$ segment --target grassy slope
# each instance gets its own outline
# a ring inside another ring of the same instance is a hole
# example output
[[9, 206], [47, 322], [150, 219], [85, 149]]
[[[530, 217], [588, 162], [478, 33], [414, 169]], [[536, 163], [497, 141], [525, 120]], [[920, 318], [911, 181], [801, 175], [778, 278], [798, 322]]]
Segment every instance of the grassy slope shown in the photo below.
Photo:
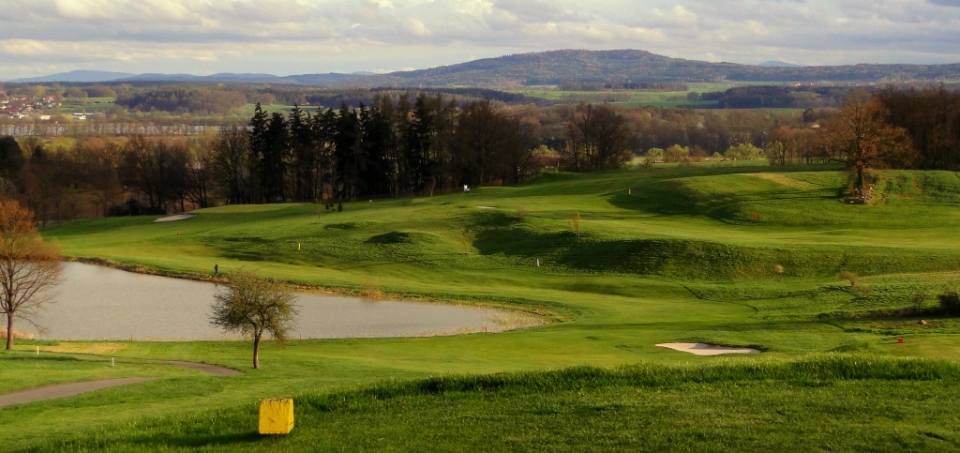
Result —
[[[201, 211], [195, 220], [157, 225], [150, 219], [113, 219], [75, 224], [47, 231], [72, 255], [103, 258], [186, 273], [207, 273], [216, 261], [224, 271], [241, 266], [255, 267], [272, 276], [302, 283], [358, 290], [367, 285], [398, 295], [504, 304], [556, 313], [573, 321], [520, 332], [443, 338], [312, 341], [264, 351], [265, 371], [234, 379], [206, 379], [204, 385], [191, 385], [184, 398], [164, 398], [174, 385], [167, 381], [122, 390], [150, 402], [151, 415], [202, 407], [235, 407], [263, 397], [327, 391], [343, 385], [445, 374], [543, 370], [578, 365], [612, 366], [646, 360], [661, 362], [712, 362], [655, 347], [660, 341], [695, 340], [762, 347], [772, 359], [840, 349], [956, 359], [958, 328], [947, 319], [923, 327], [904, 320], [859, 320], [852, 316], [879, 309], [904, 307], [915, 292], [933, 296], [954, 284], [960, 259], [957, 206], [960, 179], [953, 173], [890, 173], [882, 187], [888, 201], [878, 206], [846, 206], [836, 199], [846, 179], [837, 171], [807, 167], [782, 169], [693, 167], [583, 175], [554, 174], [520, 187], [479, 189], [468, 194], [345, 205], [344, 213], [318, 213], [312, 205], [233, 206]], [[124, 343], [115, 354], [130, 357], [187, 359], [246, 367], [249, 345], [229, 343]], [[33, 444], [38, 431], [0, 411], [0, 435], [16, 446]], [[44, 403], [23, 410], [69, 427], [80, 412], [55, 410], [57, 403]], [[107, 402], [117, 421], [135, 420], [144, 414], [118, 401]], [[850, 269], [864, 276], [855, 290], [838, 281], [839, 273]], [[575, 210], [583, 216], [580, 239], [567, 224]], [[110, 426], [110, 420], [92, 420], [87, 427]], [[468, 254], [464, 254], [463, 230], [468, 230]], [[774, 272], [777, 263], [785, 268], [784, 276]], [[896, 335], [906, 336], [906, 344], [896, 344]]]
[[812, 451], [881, 451], [956, 450], [960, 445], [960, 419], [953, 410], [960, 402], [957, 364], [953, 363], [856, 356], [822, 356], [793, 361], [730, 361], [709, 365], [668, 367], [644, 364], [612, 370], [581, 367], [555, 372], [436, 378], [406, 382], [387, 382], [358, 390], [326, 394], [306, 394], [295, 400], [298, 428], [288, 438], [260, 438], [251, 429], [257, 422], [257, 407], [252, 404], [190, 416], [136, 423], [119, 432], [105, 430], [50, 445], [33, 451], [186, 451], [467, 451]]

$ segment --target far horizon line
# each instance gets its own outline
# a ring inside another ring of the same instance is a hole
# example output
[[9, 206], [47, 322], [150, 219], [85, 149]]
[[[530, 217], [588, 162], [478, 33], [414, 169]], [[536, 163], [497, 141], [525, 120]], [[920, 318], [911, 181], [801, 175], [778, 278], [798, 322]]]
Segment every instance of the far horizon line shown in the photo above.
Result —
[[[633, 48], [603, 49], [566, 48], [531, 52], [508, 53], [493, 57], [476, 58], [449, 64], [443, 64], [419, 68], [380, 69], [333, 70], [322, 72], [295, 72], [280, 74], [257, 72], [219, 71], [204, 73], [178, 72], [161, 72], [155, 71], [133, 72], [121, 70], [109, 70], [82, 68], [82, 67], [58, 72], [0, 80], [0, 83], [109, 83], [121, 81], [126, 78], [152, 74], [167, 76], [174, 76], [209, 77], [219, 75], [257, 75], [282, 78], [299, 76], [332, 74], [361, 76], [386, 75], [399, 72], [412, 72], [460, 65], [477, 61], [488, 60], [512, 56], [571, 51], [600, 52], [629, 51], [646, 52], [655, 55], [673, 59], [720, 64], [732, 64], [748, 66], [773, 67], [777, 66], [801, 68], [836, 67], [867, 65], [909, 65], [932, 66], [960, 64], [960, 61], [944, 63], [934, 62], [909, 63], [903, 62], [858, 62], [835, 64], [811, 64], [799, 63], [783, 59], [767, 59], [752, 63], [722, 60], [714, 61], [681, 57], [673, 57], [646, 50]], [[122, 74], [126, 76], [113, 80], [82, 82], [66, 81], [18, 82], [18, 80], [42, 78], [78, 72], [84, 72]]]

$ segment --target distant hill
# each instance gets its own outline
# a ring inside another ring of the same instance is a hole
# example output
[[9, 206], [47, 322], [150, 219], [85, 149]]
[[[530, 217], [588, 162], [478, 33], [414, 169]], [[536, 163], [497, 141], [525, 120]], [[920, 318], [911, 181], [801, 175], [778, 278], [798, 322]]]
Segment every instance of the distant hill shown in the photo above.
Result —
[[780, 61], [768, 61], [759, 64], [758, 66], [765, 67], [778, 67], [799, 68], [804, 66]]
[[186, 74], [141, 74], [118, 81], [155, 82], [212, 82], [245, 83], [288, 84], [321, 86], [336, 82], [359, 78], [359, 75], [334, 73], [320, 74], [309, 74], [286, 76], [279, 76], [268, 74], [232, 73], [220, 73], [207, 76], [197, 76]]
[[338, 82], [342, 82], [357, 79], [365, 76], [366, 74], [355, 73], [353, 74], [331, 73], [325, 74], [308, 74], [288, 76], [281, 78], [289, 83], [316, 86], [322, 86]]
[[892, 82], [912, 80], [960, 79], [960, 64], [938, 65], [858, 65], [836, 66], [768, 66], [746, 65], [725, 62], [715, 63], [667, 57], [640, 50], [589, 51], [585, 50], [561, 50], [545, 52], [520, 54], [478, 60], [450, 66], [364, 77], [347, 83], [369, 87], [378, 86], [412, 87], [421, 86], [456, 86], [501, 87], [516, 85], [558, 84], [564, 82], [606, 82], [613, 83], [636, 82], [713, 82], [726, 81], [749, 82]]
[[246, 73], [220, 73], [207, 76], [199, 76], [187, 74], [146, 73], [142, 74], [120, 73], [97, 71], [84, 71], [80, 70], [40, 77], [11, 80], [10, 83], [50, 83], [54, 82], [69, 83], [113, 83], [136, 82], [159, 82], [172, 83], [181, 82], [246, 83], [282, 84], [322, 86], [337, 82], [341, 82], [362, 77], [367, 74], [342, 74], [338, 73], [294, 75], [282, 77], [270, 74]]
[[30, 78], [25, 78], [10, 80], [11, 83], [50, 83], [54, 82], [75, 83], [90, 83], [109, 82], [130, 77], [136, 75], [130, 73], [87, 70], [77, 70], [45, 76]]
[[129, 74], [92, 71], [78, 71], [15, 81], [25, 83], [58, 82], [209, 82], [277, 84], [371, 88], [375, 87], [402, 88], [432, 87], [437, 88], [464, 87], [495, 88], [536, 85], [554, 85], [566, 82], [634, 83], [647, 82], [719, 82], [723, 81], [781, 83], [805, 82], [848, 83], [883, 83], [919, 80], [940, 81], [960, 81], [960, 64], [930, 65], [886, 65], [802, 66], [773, 61], [754, 66], [723, 62], [715, 63], [667, 57], [640, 50], [589, 51], [585, 50], [559, 50], [546, 52], [519, 54], [477, 60], [453, 65], [413, 71], [403, 71], [386, 74], [357, 73], [349, 74], [335, 73], [282, 76], [267, 74], [224, 73], [207, 76], [184, 74]]

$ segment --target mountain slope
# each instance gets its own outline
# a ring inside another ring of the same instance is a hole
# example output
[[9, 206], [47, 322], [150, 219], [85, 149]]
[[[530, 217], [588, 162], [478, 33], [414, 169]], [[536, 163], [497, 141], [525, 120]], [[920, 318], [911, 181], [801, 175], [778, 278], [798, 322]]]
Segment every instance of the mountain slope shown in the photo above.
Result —
[[65, 72], [44, 76], [31, 78], [25, 78], [10, 80], [11, 83], [47, 83], [51, 82], [82, 83], [87, 83], [110, 82], [125, 78], [134, 76], [135, 74], [119, 72], [115, 72], [88, 70], [77, 70], [73, 71]]
[[940, 65], [866, 65], [793, 67], [744, 65], [724, 62], [716, 63], [667, 57], [640, 50], [614, 50], [606, 51], [560, 50], [547, 52], [520, 54], [478, 60], [460, 64], [415, 71], [399, 72], [353, 80], [348, 83], [366, 86], [460, 86], [501, 87], [511, 85], [557, 84], [565, 81], [584, 82], [715, 82], [720, 81], [759, 82], [887, 82], [922, 79], [932, 80], [960, 79], [960, 64]]

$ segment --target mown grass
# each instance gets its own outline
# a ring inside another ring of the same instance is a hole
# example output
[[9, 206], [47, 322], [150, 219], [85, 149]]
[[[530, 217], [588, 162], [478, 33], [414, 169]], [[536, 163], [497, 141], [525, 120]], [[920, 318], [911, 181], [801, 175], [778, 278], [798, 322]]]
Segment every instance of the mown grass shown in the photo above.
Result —
[[714, 364], [666, 366], [646, 363], [613, 369], [579, 367], [556, 371], [477, 376], [451, 376], [409, 381], [392, 381], [342, 392], [298, 395], [295, 399], [297, 426], [292, 436], [266, 439], [255, 434], [257, 409], [255, 405], [130, 424], [123, 430], [103, 430], [33, 448], [28, 451], [233, 451], [465, 451], [755, 451], [864, 450], [881, 451], [954, 450], [960, 448], [960, 420], [951, 409], [960, 403], [960, 368], [955, 363], [849, 355], [827, 355], [789, 361], [726, 361]]
[[[356, 294], [373, 287], [387, 296], [501, 305], [547, 314], [564, 321], [522, 331], [437, 338], [295, 341], [283, 348], [267, 345], [262, 357], [264, 370], [235, 378], [178, 378], [114, 390], [104, 396], [24, 406], [17, 415], [0, 410], [0, 435], [11, 449], [35, 446], [44, 430], [31, 423], [42, 419], [59, 430], [54, 440], [79, 434], [75, 448], [98, 449], [98, 438], [132, 448], [305, 449], [311, 440], [321, 449], [531, 449], [563, 450], [562, 438], [580, 449], [653, 449], [675, 441], [678, 449], [788, 449], [787, 439], [797, 439], [797, 449], [894, 450], [956, 448], [949, 434], [957, 402], [950, 397], [917, 405], [919, 395], [956, 393], [953, 379], [842, 377], [820, 386], [783, 378], [694, 381], [668, 388], [612, 384], [601, 389], [532, 391], [532, 397], [469, 390], [460, 396], [408, 395], [372, 405], [344, 389], [390, 381], [442, 376], [523, 373], [582, 366], [615, 367], [647, 360], [658, 374], [671, 372], [664, 365], [691, 362], [704, 366], [727, 359], [693, 357], [654, 346], [667, 341], [696, 341], [761, 348], [763, 357], [737, 359], [737, 363], [763, 364], [793, 373], [792, 362], [814, 353], [861, 352], [880, 362], [896, 355], [956, 360], [960, 355], [955, 319], [935, 316], [923, 327], [914, 319], [876, 315], [908, 308], [918, 293], [932, 306], [935, 296], [958, 286], [960, 263], [960, 178], [949, 172], [879, 172], [879, 202], [868, 206], [842, 203], [848, 176], [831, 165], [790, 167], [693, 165], [667, 166], [584, 175], [556, 173], [517, 187], [480, 188], [466, 194], [344, 204], [344, 212], [326, 213], [309, 204], [229, 206], [197, 211], [194, 220], [155, 224], [152, 217], [84, 221], [44, 231], [70, 255], [195, 276], [209, 276], [216, 262], [225, 273], [243, 266], [289, 282]], [[300, 433], [283, 441], [253, 439], [249, 422], [259, 398], [299, 395], [306, 402], [334, 396], [355, 402], [361, 409], [320, 411], [305, 403]], [[181, 343], [122, 343], [112, 354], [126, 358], [195, 360], [248, 369], [250, 346], [244, 343], [189, 342]], [[626, 408], [623, 415], [604, 410], [600, 419], [562, 404], [579, 397], [585, 407], [611, 401]], [[102, 344], [60, 342], [73, 352], [96, 351]], [[906, 406], [891, 419], [904, 422], [902, 431], [882, 415], [897, 404]], [[528, 413], [539, 405], [564, 409], [548, 417]], [[109, 431], [132, 424], [146, 428], [126, 437]], [[579, 237], [569, 223], [576, 211], [582, 219]], [[859, 274], [856, 288], [840, 277], [847, 271]], [[660, 410], [648, 411], [642, 401], [661, 401]], [[203, 425], [196, 421], [223, 418], [230, 423]], [[187, 414], [190, 423], [174, 423], [173, 414]], [[839, 362], [860, 363], [858, 357], [842, 356]], [[543, 420], [560, 419], [555, 429]], [[376, 439], [394, 439], [379, 448]], [[471, 232], [465, 250], [463, 230]], [[94, 416], [107, 409], [112, 417]]]
[[39, 354], [24, 351], [36, 347], [28, 343], [22, 345], [19, 350], [0, 355], [0, 393], [58, 383], [127, 377], [173, 377], [196, 376], [197, 372], [150, 361], [125, 358], [113, 359], [103, 356], [73, 356], [48, 352], [46, 348]]

